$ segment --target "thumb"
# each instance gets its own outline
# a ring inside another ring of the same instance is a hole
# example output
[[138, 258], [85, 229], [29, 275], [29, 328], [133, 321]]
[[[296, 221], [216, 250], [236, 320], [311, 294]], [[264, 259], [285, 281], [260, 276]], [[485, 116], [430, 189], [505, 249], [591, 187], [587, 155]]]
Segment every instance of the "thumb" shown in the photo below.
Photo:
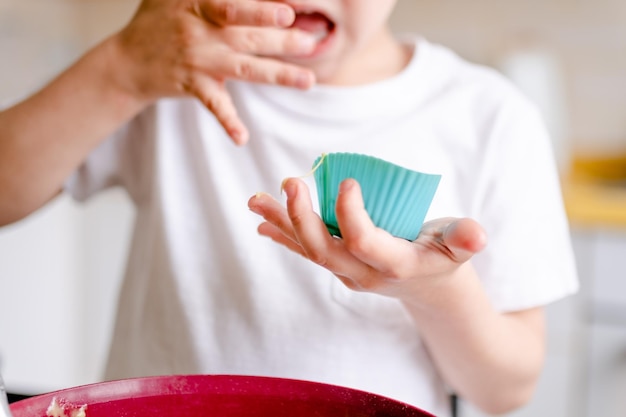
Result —
[[450, 252], [450, 257], [455, 261], [459, 263], [464, 263], [477, 253], [481, 251], [487, 244], [487, 237], [483, 228], [474, 220], [467, 218], [462, 218], [449, 223], [445, 228], [442, 237], [443, 243]]

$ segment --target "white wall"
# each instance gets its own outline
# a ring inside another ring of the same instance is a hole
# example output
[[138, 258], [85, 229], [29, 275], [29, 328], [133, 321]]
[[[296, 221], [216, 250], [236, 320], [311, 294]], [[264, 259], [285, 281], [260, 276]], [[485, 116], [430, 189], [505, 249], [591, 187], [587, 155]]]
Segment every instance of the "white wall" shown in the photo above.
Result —
[[512, 53], [539, 48], [550, 53], [561, 65], [568, 118], [570, 148], [579, 153], [610, 154], [617, 152], [626, 153], [626, 2], [619, 0], [574, 1], [570, 0], [518, 0], [514, 1], [488, 0], [399, 0], [393, 18], [395, 30], [421, 33], [430, 39], [448, 45], [470, 60], [499, 67], [504, 59]]
[[42, 210], [16, 224], [0, 229], [0, 356], [3, 375], [9, 390], [22, 393], [36, 393], [100, 380], [113, 319], [118, 286], [123, 272], [125, 255], [133, 213], [125, 195], [119, 189], [104, 194], [88, 204], [80, 207], [68, 197], [61, 197]]
[[[112, 190], [84, 205], [78, 205], [68, 197], [61, 197], [39, 212], [20, 222], [0, 229], [0, 370], [9, 389], [15, 392], [34, 393], [96, 381], [100, 380], [113, 317], [117, 288], [123, 271], [133, 212], [125, 195], [119, 190]], [[97, 2], [77, 0], [0, 0], [0, 103], [8, 104], [35, 90], [78, 57], [86, 48], [117, 28], [130, 17], [137, 1], [111, 0]]]

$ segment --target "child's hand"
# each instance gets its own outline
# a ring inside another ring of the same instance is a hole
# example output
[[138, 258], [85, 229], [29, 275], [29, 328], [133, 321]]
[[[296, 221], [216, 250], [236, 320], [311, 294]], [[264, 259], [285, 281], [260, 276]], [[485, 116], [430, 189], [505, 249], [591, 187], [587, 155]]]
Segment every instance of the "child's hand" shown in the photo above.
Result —
[[429, 352], [445, 382], [461, 396], [491, 414], [503, 414], [527, 402], [531, 396], [542, 367], [544, 352], [544, 322], [542, 308], [535, 308], [507, 313], [498, 312], [493, 306], [474, 268], [468, 260], [486, 245], [486, 237], [482, 228], [471, 219], [440, 219], [426, 223], [414, 243], [397, 238], [374, 226], [365, 210], [358, 183], [352, 179], [342, 182], [337, 200], [336, 213], [343, 238], [331, 237], [321, 219], [313, 212], [308, 190], [302, 180], [290, 179], [283, 184], [287, 195], [287, 209], [267, 194], [258, 194], [249, 200], [249, 208], [267, 220], [259, 226], [259, 232], [331, 271], [351, 289], [394, 297], [402, 303], [413, 320], [420, 338]]
[[396, 238], [373, 224], [364, 207], [359, 185], [355, 180], [346, 180], [341, 185], [336, 208], [337, 217], [343, 238], [339, 239], [330, 236], [322, 220], [313, 212], [308, 189], [302, 181], [290, 178], [283, 184], [288, 199], [286, 209], [269, 195], [259, 194], [250, 199], [249, 206], [252, 211], [263, 216], [266, 221], [259, 226], [259, 233], [268, 237], [333, 272], [345, 285], [354, 290], [372, 292], [394, 297], [410, 303], [419, 302], [420, 295], [430, 293], [429, 288], [447, 282], [463, 264], [484, 247], [486, 240], [484, 232], [477, 223], [469, 219], [441, 219], [426, 223], [416, 241], [412, 242]]
[[295, 11], [285, 3], [251, 0], [143, 0], [134, 18], [114, 39], [122, 56], [121, 62], [115, 62], [123, 79], [119, 81], [124, 89], [130, 91], [133, 96], [149, 102], [161, 97], [191, 95], [200, 99], [215, 116], [236, 143], [241, 144], [246, 142], [248, 135], [247, 129], [242, 123], [224, 86], [224, 81], [229, 78], [263, 83], [277, 84], [304, 89], [311, 87], [314, 82], [314, 72], [269, 57], [305, 55], [313, 50], [316, 42], [309, 34], [293, 29], [287, 29], [295, 20]]

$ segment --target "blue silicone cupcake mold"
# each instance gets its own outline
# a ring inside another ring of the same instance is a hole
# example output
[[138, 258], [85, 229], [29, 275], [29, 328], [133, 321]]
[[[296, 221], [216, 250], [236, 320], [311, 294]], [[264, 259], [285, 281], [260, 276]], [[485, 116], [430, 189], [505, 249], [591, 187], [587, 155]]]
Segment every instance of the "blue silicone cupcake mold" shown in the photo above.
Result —
[[341, 236], [335, 212], [335, 207], [340, 183], [347, 178], [354, 178], [361, 185], [365, 208], [375, 225], [387, 231], [394, 236], [412, 241], [417, 238], [442, 176], [414, 171], [372, 156], [352, 153], [329, 153], [318, 157], [313, 164], [321, 216], [331, 234]]

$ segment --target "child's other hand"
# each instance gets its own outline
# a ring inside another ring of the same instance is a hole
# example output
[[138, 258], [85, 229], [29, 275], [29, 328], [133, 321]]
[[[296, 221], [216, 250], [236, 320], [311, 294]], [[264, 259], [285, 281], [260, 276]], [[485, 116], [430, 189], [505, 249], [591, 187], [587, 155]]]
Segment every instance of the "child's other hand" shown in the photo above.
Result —
[[431, 289], [451, 281], [464, 264], [486, 245], [485, 231], [471, 219], [440, 219], [426, 223], [416, 241], [412, 242], [396, 238], [373, 224], [364, 207], [359, 185], [355, 180], [346, 180], [341, 185], [336, 208], [337, 217], [343, 238], [339, 239], [330, 236], [322, 220], [313, 211], [308, 189], [302, 181], [290, 178], [283, 184], [287, 197], [287, 210], [269, 195], [259, 194], [250, 199], [249, 206], [252, 211], [262, 216], [266, 221], [259, 226], [259, 233], [268, 237], [333, 272], [345, 285], [354, 290], [372, 292], [394, 297], [409, 303], [419, 303], [421, 297], [432, 293]]
[[191, 95], [197, 97], [216, 117], [234, 141], [240, 145], [246, 142], [248, 134], [223, 84], [226, 79], [275, 84], [305, 89], [313, 85], [315, 77], [312, 71], [282, 62], [271, 57], [306, 55], [314, 49], [315, 41], [309, 34], [288, 28], [296, 18], [292, 7], [280, 2], [251, 0], [143, 0], [137, 12], [129, 24], [114, 37], [121, 61], [115, 62], [123, 79], [118, 81], [122, 87], [141, 100], [150, 102], [162, 97]]

